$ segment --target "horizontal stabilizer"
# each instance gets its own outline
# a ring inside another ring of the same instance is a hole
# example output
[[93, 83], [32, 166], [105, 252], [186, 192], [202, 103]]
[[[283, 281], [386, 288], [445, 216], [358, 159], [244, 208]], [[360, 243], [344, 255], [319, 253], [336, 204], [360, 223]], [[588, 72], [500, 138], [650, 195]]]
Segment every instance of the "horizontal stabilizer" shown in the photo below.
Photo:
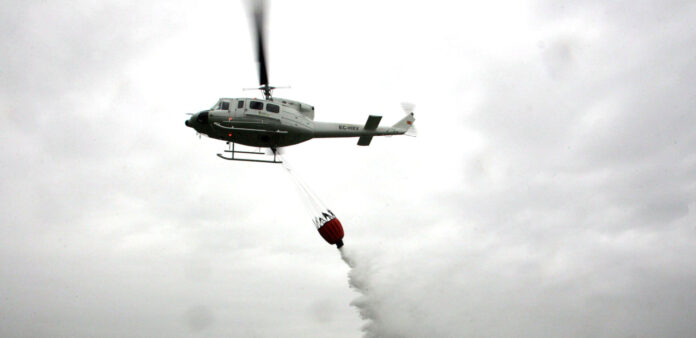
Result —
[[361, 136], [359, 139], [357, 144], [360, 146], [367, 146], [370, 144], [373, 137], [374, 136]]
[[376, 130], [382, 118], [382, 116], [378, 116], [370, 115], [368, 118], [364, 127], [365, 130]]
[[[380, 116], [370, 115], [367, 120], [363, 129], [369, 131], [373, 131], [377, 129], [382, 118], [382, 116]], [[373, 136], [361, 136], [359, 139], [357, 144], [360, 146], [368, 146], [371, 142]]]

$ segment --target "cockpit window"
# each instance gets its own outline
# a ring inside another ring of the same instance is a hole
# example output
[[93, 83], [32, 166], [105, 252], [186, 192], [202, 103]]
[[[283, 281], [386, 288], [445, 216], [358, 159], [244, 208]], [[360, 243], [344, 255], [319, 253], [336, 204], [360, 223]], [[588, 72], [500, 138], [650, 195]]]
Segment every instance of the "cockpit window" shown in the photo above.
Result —
[[261, 102], [255, 101], [251, 101], [250, 103], [250, 107], [251, 109], [262, 110], [263, 108], [263, 103]]
[[221, 105], [220, 109], [223, 110], [229, 110], [229, 102], [225, 101], [224, 100], [221, 104]]
[[238, 100], [238, 104], [237, 108], [240, 109], [244, 107], [244, 101], [240, 100], [239, 102]]
[[274, 104], [268, 103], [266, 106], [266, 110], [270, 112], [276, 113], [280, 113], [279, 112], [280, 109], [279, 106]]

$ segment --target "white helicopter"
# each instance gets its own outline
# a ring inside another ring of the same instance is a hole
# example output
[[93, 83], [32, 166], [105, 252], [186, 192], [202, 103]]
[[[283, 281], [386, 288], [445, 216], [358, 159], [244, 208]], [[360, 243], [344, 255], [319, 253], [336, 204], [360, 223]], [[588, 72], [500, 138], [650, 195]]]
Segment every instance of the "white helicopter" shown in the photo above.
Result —
[[[276, 159], [277, 148], [294, 145], [315, 138], [359, 137], [357, 145], [368, 146], [374, 136], [400, 135], [405, 134], [411, 129], [415, 120], [412, 105], [401, 104], [408, 115], [390, 127], [380, 127], [381, 116], [370, 115], [364, 125], [314, 121], [314, 107], [308, 104], [288, 99], [271, 97], [272, 91], [277, 88], [269, 85], [264, 48], [264, 1], [257, 1], [252, 4], [257, 60], [259, 68], [259, 89], [263, 92], [265, 99], [243, 98], [222, 98], [210, 109], [194, 114], [185, 122], [186, 126], [193, 128], [199, 133], [215, 139], [226, 141], [230, 149], [224, 151], [230, 153], [229, 157], [217, 153], [220, 158], [227, 160], [278, 163], [283, 163]], [[270, 148], [273, 153], [273, 160], [235, 157], [235, 154], [247, 154], [243, 156], [266, 155], [259, 148]], [[260, 151], [245, 151], [235, 150], [234, 144], [257, 147]]]

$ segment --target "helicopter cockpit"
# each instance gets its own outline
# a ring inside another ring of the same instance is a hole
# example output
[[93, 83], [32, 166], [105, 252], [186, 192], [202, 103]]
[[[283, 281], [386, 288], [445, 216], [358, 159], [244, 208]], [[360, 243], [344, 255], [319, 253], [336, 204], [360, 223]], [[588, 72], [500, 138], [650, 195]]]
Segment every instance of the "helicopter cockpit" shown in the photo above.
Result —
[[230, 106], [230, 102], [225, 100], [220, 99], [212, 108], [211, 106], [211, 110], [229, 110]]

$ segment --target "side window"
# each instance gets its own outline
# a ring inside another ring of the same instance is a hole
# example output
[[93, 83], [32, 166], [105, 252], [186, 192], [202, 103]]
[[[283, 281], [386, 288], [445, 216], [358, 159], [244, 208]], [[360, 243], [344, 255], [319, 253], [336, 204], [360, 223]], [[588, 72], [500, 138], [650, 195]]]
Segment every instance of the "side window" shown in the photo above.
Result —
[[279, 113], [279, 106], [274, 104], [268, 103], [266, 106], [266, 110], [273, 113]]
[[244, 101], [240, 100], [239, 102], [238, 100], [238, 104], [237, 108], [239, 109], [244, 107]]
[[221, 106], [221, 110], [229, 110], [229, 102], [223, 101], [225, 102], [222, 102]]
[[263, 108], [263, 103], [261, 102], [255, 101], [251, 101], [250, 103], [250, 107], [251, 109], [262, 110]]

